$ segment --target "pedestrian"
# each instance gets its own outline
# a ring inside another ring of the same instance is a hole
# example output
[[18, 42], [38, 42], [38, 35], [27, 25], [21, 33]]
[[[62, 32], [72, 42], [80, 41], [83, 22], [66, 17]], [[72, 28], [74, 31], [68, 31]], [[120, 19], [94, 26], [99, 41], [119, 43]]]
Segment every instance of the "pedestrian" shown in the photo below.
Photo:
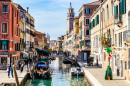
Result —
[[23, 66], [24, 64], [22, 62], [21, 66], [20, 70], [21, 68], [21, 73], [23, 70]]
[[8, 74], [8, 78], [10, 78], [10, 67], [8, 63], [7, 70]]
[[10, 71], [11, 71], [12, 78], [14, 78], [13, 75], [13, 64], [11, 63]]

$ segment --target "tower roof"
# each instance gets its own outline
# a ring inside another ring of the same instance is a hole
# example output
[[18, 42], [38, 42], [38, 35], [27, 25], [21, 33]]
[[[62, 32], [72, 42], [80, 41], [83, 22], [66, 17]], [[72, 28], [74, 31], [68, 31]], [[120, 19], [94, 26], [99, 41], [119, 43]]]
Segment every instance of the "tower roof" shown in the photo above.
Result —
[[70, 8], [72, 8], [72, 3], [70, 1]]

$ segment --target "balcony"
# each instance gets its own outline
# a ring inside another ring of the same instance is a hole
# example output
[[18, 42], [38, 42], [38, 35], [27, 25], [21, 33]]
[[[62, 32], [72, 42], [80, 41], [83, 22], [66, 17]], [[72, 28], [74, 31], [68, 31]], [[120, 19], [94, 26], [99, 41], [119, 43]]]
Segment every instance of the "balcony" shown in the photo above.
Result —
[[115, 16], [114, 15], [115, 20], [115, 24], [119, 27], [123, 26], [122, 25], [122, 16], [123, 15], [119, 14]]
[[123, 34], [123, 41], [127, 43], [130, 43], [130, 30], [126, 30], [128, 31], [124, 31]]

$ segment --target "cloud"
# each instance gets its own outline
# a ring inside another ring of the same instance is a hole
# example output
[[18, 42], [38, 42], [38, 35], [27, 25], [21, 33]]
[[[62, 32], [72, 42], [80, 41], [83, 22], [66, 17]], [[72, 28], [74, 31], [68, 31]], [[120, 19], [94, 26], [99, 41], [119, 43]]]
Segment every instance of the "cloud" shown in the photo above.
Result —
[[89, 3], [93, 1], [97, 1], [95, 0], [13, 0], [14, 2], [19, 4], [24, 8], [29, 7], [29, 12], [35, 19], [35, 27], [36, 25], [35, 29], [42, 32], [49, 33], [51, 37], [52, 40], [55, 39], [60, 36], [65, 34], [67, 29], [67, 14], [70, 3], [71, 2], [75, 12], [76, 16], [78, 15], [78, 11], [83, 4]]

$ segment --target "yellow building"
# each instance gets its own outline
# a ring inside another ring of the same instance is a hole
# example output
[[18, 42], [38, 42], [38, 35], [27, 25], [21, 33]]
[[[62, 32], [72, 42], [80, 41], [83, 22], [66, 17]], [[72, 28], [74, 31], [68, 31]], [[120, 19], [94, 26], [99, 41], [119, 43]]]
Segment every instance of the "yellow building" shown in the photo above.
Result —
[[20, 20], [20, 49], [21, 53], [20, 54], [20, 58], [23, 58], [23, 52], [24, 40], [24, 35], [23, 37], [24, 31], [24, 24], [22, 20]]
[[[119, 73], [119, 75], [129, 80], [130, 80], [130, 43], [129, 45], [130, 38], [128, 34], [130, 34], [130, 26], [128, 25], [130, 21], [129, 20], [130, 16], [129, 13], [130, 7], [125, 3], [130, 3], [130, 1], [128, 0], [102, 0], [100, 1], [100, 5], [98, 8], [93, 14], [90, 19], [91, 33], [91, 53], [94, 57], [94, 64], [99, 66], [103, 68], [105, 70], [107, 67], [107, 65], [110, 65], [114, 73], [120, 72]], [[107, 54], [106, 49], [108, 47], [112, 50], [112, 54], [111, 52], [110, 55]], [[109, 56], [110, 58], [110, 64], [109, 61]], [[116, 70], [119, 69], [119, 71]]]

